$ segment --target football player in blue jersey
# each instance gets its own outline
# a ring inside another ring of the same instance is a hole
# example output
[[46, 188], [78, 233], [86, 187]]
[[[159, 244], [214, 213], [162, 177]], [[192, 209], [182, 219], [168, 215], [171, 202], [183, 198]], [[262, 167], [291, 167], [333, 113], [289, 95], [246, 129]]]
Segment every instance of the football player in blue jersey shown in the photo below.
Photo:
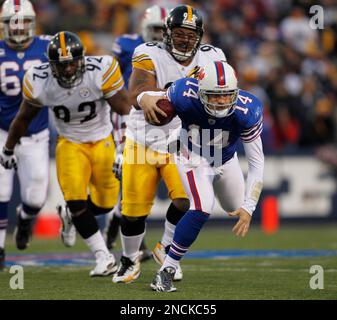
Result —
[[[121, 36], [116, 39], [113, 45], [112, 52], [119, 62], [126, 88], [128, 88], [129, 79], [132, 71], [132, 56], [136, 47], [145, 42], [163, 41], [163, 30], [166, 14], [167, 13], [166, 9], [157, 5], [155, 5], [146, 9], [141, 21], [141, 34], [126, 34]], [[121, 176], [121, 171], [122, 155], [124, 143], [124, 132], [120, 132], [126, 128], [125, 122], [127, 117], [113, 113], [112, 119], [114, 126], [114, 130], [113, 134], [116, 145], [119, 152], [115, 164], [115, 171], [117, 175]], [[106, 231], [106, 235], [107, 245], [109, 249], [113, 248], [118, 234], [121, 218], [121, 195], [118, 203], [115, 207], [112, 214], [109, 218]], [[151, 257], [151, 252], [147, 248], [143, 239], [140, 249], [140, 262], [150, 259]]]
[[[31, 3], [27, 0], [6, 0], [2, 5], [1, 20], [3, 27], [3, 38], [0, 42], [0, 146], [1, 150], [6, 140], [9, 126], [17, 113], [22, 100], [21, 86], [25, 71], [32, 66], [47, 61], [45, 54], [50, 39], [46, 36], [35, 36], [35, 13]], [[16, 245], [18, 249], [24, 249], [28, 246], [31, 235], [33, 219], [44, 205], [47, 194], [49, 167], [49, 157], [48, 144], [49, 140], [48, 121], [48, 111], [46, 107], [31, 123], [25, 137], [20, 140], [20, 144], [13, 150], [4, 150], [7, 155], [15, 154], [18, 160], [17, 171], [20, 183], [21, 197], [22, 203], [17, 209], [17, 226], [15, 232]], [[7, 170], [0, 165], [0, 268], [4, 266], [5, 253], [4, 249], [7, 224], [8, 204], [12, 195], [14, 170]]]
[[146, 9], [141, 21], [141, 34], [126, 34], [116, 38], [112, 48], [112, 52], [119, 62], [122, 72], [125, 83], [127, 89], [129, 80], [132, 70], [132, 58], [135, 48], [141, 44], [147, 42], [157, 42], [155, 41], [163, 42], [163, 30], [165, 21], [166, 13], [167, 13], [166, 9], [157, 5], [155, 5]]
[[[232, 67], [224, 61], [215, 61], [206, 65], [199, 75], [199, 79], [183, 78], [174, 82], [167, 91], [166, 96], [182, 121], [182, 127], [179, 138], [180, 146], [180, 152], [177, 156], [177, 166], [186, 191], [188, 193], [191, 205], [189, 210], [179, 222], [176, 227], [172, 243], [169, 251], [162, 266], [157, 273], [151, 285], [153, 290], [167, 292], [177, 291], [172, 283], [175, 272], [179, 264], [180, 259], [184, 256], [211, 214], [217, 197], [223, 209], [231, 216], [240, 218], [232, 230], [238, 236], [245, 236], [248, 231], [252, 215], [255, 209], [262, 189], [263, 181], [264, 155], [260, 136], [263, 125], [263, 109], [260, 101], [253, 95], [238, 88], [236, 75]], [[246, 187], [236, 152], [239, 140], [242, 141], [248, 161], [248, 171]]]

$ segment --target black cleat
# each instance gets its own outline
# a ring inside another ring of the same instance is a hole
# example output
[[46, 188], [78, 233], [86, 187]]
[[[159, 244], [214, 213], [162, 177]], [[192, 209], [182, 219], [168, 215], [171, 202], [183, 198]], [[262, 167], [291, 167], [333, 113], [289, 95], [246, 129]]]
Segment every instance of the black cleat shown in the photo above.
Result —
[[0, 248], [0, 271], [3, 271], [5, 267], [5, 252], [4, 248]]
[[20, 214], [18, 214], [17, 219], [17, 225], [15, 229], [14, 234], [16, 245], [16, 246], [19, 250], [23, 250], [27, 248], [31, 239], [32, 235], [32, 225], [33, 219], [26, 219], [26, 220], [21, 218]]
[[115, 283], [130, 283], [134, 281], [139, 277], [140, 273], [140, 263], [138, 258], [133, 262], [128, 257], [122, 256], [120, 262], [120, 264], [118, 268], [117, 273], [114, 274], [112, 281]]
[[166, 267], [163, 271], [158, 271], [153, 281], [150, 286], [154, 291], [161, 292], [174, 292], [177, 290], [174, 286], [173, 284], [173, 280], [175, 272], [175, 269], [172, 267]]
[[106, 232], [106, 241], [107, 247], [109, 250], [113, 249], [116, 245], [116, 240], [118, 235], [121, 218], [115, 215], [113, 215]]

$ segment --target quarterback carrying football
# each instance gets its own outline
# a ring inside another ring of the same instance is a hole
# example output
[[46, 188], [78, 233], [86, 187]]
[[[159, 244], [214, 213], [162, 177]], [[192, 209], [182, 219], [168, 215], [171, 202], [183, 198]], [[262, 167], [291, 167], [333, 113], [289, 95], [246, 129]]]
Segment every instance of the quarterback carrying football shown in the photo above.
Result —
[[[190, 208], [177, 225], [171, 246], [162, 266], [151, 284], [152, 289], [157, 291], [170, 292], [177, 291], [172, 283], [175, 273], [179, 266], [179, 262], [187, 252], [211, 214], [217, 197], [223, 209], [231, 216], [237, 216], [239, 220], [232, 230], [237, 236], [245, 236], [248, 231], [252, 215], [256, 207], [262, 188], [263, 180], [264, 157], [261, 139], [263, 110], [261, 102], [254, 95], [238, 88], [236, 75], [232, 67], [224, 61], [215, 61], [207, 64], [199, 74], [199, 79], [183, 78], [173, 83], [167, 91], [166, 95], [172, 106], [182, 122], [182, 127], [179, 138], [180, 144], [180, 150], [177, 157], [177, 164], [182, 181], [191, 203]], [[239, 140], [242, 141], [248, 161], [248, 171], [246, 187], [236, 152]], [[163, 97], [156, 97], [157, 101]]]

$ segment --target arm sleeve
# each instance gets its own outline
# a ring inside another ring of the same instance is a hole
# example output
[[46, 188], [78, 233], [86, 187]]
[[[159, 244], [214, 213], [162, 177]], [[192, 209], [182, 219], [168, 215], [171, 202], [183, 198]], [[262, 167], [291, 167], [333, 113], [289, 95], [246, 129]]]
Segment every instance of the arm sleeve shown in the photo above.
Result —
[[105, 64], [104, 62], [105, 69], [103, 70], [102, 77], [101, 91], [102, 91], [105, 99], [107, 99], [111, 97], [117, 93], [118, 91], [122, 89], [124, 85], [124, 81], [121, 72], [118, 61], [114, 58], [110, 56], [104, 56]]
[[142, 45], [135, 49], [132, 59], [132, 67], [135, 68], [141, 69], [151, 73], [151, 74], [155, 74], [155, 67], [153, 62], [150, 56], [140, 48], [138, 48], [144, 46]]
[[254, 140], [250, 142], [243, 144], [248, 161], [248, 172], [246, 184], [245, 200], [242, 206], [248, 213], [252, 214], [255, 210], [258, 201], [262, 190], [263, 184], [264, 161], [264, 157], [262, 143], [260, 136]]
[[[22, 92], [23, 98], [31, 104], [38, 107], [42, 107], [42, 103], [39, 101], [38, 96], [38, 92], [40, 91], [38, 87], [38, 83], [32, 81], [33, 68], [32, 66], [25, 74], [22, 85]], [[33, 85], [34, 82], [34, 87]]]

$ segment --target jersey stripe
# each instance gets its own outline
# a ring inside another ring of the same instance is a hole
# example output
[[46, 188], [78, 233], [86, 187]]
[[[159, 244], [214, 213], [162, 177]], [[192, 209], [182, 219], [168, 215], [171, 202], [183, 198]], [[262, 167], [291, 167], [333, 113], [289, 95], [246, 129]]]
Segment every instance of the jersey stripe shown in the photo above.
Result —
[[187, 172], [187, 176], [190, 187], [194, 202], [195, 208], [197, 210], [202, 211], [201, 201], [200, 198], [195, 182], [193, 171], [192, 170]]
[[26, 100], [34, 100], [32, 95], [27, 89], [24, 85], [23, 87], [23, 91], [24, 97]]
[[251, 132], [256, 130], [256, 129], [262, 122], [263, 118], [261, 117], [257, 123], [253, 126], [252, 127], [247, 129], [242, 132], [243, 137], [244, 136], [249, 136], [247, 135], [251, 134]]
[[222, 62], [216, 61], [218, 62], [214, 62], [215, 64], [217, 75], [218, 85], [220, 86], [224, 86], [226, 84], [225, 77], [225, 72], [224, 67]]
[[120, 71], [120, 68], [116, 68], [115, 72], [110, 75], [102, 84], [102, 90], [104, 90], [110, 87], [120, 81], [122, 77], [122, 75]]
[[105, 95], [112, 92], [112, 91], [116, 91], [122, 88], [124, 84], [123, 78], [118, 64], [116, 62], [114, 67], [106, 78], [103, 82], [101, 88], [101, 89], [104, 94]]
[[34, 100], [33, 95], [33, 89], [27, 78], [27, 76], [24, 76], [22, 88], [23, 89], [24, 97], [28, 100]]
[[133, 68], [143, 69], [144, 70], [153, 72], [154, 70], [155, 72], [155, 67], [152, 60], [147, 58], [145, 58], [140, 61], [133, 61], [132, 64]]
[[106, 88], [102, 89], [104, 95], [106, 95], [112, 93], [113, 91], [117, 91], [123, 87], [124, 83], [123, 78], [121, 78], [118, 82], [118, 83], [108, 88]]
[[32, 94], [33, 90], [33, 89], [27, 78], [25, 76], [24, 81], [24, 83]]
[[103, 76], [102, 81], [103, 79], [103, 82], [114, 72], [117, 67], [117, 64], [115, 59], [114, 58], [113, 62], [109, 68]]
[[64, 32], [60, 32], [60, 44], [62, 52], [62, 56], [64, 57], [68, 56], [67, 55], [66, 47], [65, 36]]
[[263, 128], [262, 117], [261, 119], [258, 123], [248, 130], [245, 130], [241, 135], [241, 140], [246, 143], [252, 142], [253, 141], [257, 138], [259, 137], [263, 130]]
[[138, 61], [142, 59], [143, 58], [151, 58], [146, 54], [141, 54], [141, 55], [133, 57], [132, 60], [133, 61]]

